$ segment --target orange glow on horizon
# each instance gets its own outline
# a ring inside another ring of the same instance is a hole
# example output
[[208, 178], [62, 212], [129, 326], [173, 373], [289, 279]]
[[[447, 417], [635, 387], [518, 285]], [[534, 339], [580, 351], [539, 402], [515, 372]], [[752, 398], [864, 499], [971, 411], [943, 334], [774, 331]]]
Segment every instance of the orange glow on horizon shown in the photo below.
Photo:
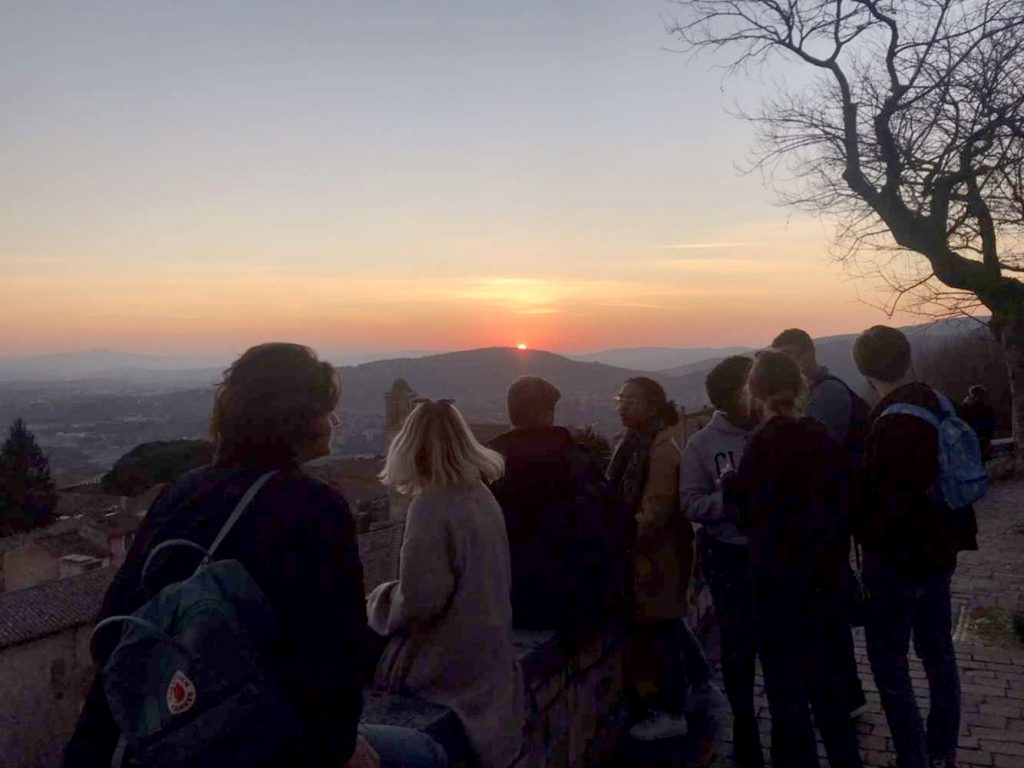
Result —
[[528, 349], [528, 345], [525, 343], [520, 343], [517, 345], [517, 349], [522, 350], [524, 351]]

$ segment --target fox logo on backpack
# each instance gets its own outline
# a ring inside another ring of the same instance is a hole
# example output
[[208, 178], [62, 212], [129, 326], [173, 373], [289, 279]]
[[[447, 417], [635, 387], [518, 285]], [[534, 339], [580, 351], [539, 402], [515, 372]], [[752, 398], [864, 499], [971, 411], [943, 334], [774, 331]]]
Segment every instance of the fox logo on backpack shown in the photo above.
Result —
[[201, 768], [230, 765], [258, 767], [278, 763], [288, 747], [302, 737], [302, 724], [267, 667], [268, 649], [278, 635], [277, 620], [263, 594], [238, 560], [213, 560], [216, 550], [256, 495], [276, 472], [269, 472], [261, 476], [243, 495], [208, 550], [184, 538], [168, 540], [153, 548], [142, 570], [142, 586], [157, 553], [179, 547], [199, 549], [205, 556], [191, 577], [164, 587], [132, 615], [110, 616], [95, 627], [92, 638], [94, 654], [98, 635], [120, 628], [120, 639], [101, 670], [102, 683], [112, 715], [122, 734], [111, 765], [120, 767], [128, 757], [132, 765], [156, 768]]

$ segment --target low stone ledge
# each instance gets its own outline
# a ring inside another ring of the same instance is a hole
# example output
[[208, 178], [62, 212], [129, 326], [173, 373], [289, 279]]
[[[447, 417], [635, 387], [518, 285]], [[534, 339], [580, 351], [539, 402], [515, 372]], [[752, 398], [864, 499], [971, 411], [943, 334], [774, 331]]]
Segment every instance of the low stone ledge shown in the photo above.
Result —
[[367, 690], [364, 695], [363, 722], [411, 728], [425, 733], [443, 746], [448, 756], [449, 768], [470, 768], [474, 763], [463, 729], [454, 712], [446, 707], [428, 702], [413, 696]]
[[[616, 627], [590, 633], [581, 638], [573, 652], [567, 651], [554, 632], [536, 631], [513, 631], [513, 640], [523, 671], [527, 703], [526, 748], [515, 768], [572, 768], [611, 764], [624, 738], [626, 726], [623, 698], [623, 658], [626, 635], [624, 628]], [[473, 765], [461, 725], [451, 710], [411, 696], [374, 691], [367, 694], [364, 712], [364, 721], [415, 728], [430, 735], [447, 750], [452, 768]]]

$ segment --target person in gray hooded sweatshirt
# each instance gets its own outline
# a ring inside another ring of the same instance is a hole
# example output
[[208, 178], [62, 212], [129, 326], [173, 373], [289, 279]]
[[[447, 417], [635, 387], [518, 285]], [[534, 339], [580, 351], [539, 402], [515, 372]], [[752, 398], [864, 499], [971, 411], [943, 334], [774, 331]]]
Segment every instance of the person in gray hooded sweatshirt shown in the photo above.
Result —
[[738, 530], [736, 512], [724, 506], [720, 477], [724, 472], [738, 467], [756, 419], [751, 418], [743, 394], [752, 359], [734, 355], [722, 361], [706, 377], [706, 390], [715, 410], [711, 422], [689, 440], [683, 452], [680, 470], [680, 498], [690, 520], [702, 525], [698, 537], [699, 562], [710, 589], [721, 632], [723, 677], [734, 720], [735, 759], [740, 768], [757, 768], [764, 763], [753, 700], [756, 652], [752, 589], [747, 538]]

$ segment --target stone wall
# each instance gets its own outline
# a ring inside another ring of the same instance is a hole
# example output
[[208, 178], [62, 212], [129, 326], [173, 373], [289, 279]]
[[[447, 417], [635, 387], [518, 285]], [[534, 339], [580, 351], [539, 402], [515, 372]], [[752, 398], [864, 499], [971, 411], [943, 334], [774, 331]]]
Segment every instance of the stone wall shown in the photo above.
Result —
[[5, 584], [5, 591], [15, 591], [32, 587], [45, 582], [56, 580], [59, 576], [59, 559], [31, 540], [22, 546], [7, 552], [1, 556], [4, 562]]
[[[626, 730], [624, 705], [623, 668], [625, 632], [620, 629], [596, 632], [581, 643], [577, 651], [567, 654], [551, 632], [514, 631], [513, 638], [523, 670], [528, 706], [524, 753], [515, 764], [515, 768], [580, 768], [615, 764]], [[363, 714], [366, 721], [415, 728], [427, 733], [444, 746], [448, 754], [450, 768], [465, 768], [472, 765], [464, 735], [456, 717], [449, 709], [408, 696], [369, 692]]]
[[88, 645], [92, 626], [80, 625], [59, 633], [3, 649], [0, 653], [0, 690], [2, 697], [0, 708], [0, 764], [8, 768], [48, 768], [59, 765], [63, 745], [72, 732], [94, 672]]
[[[626, 728], [623, 704], [623, 664], [625, 633], [623, 629], [611, 629], [588, 636], [573, 653], [567, 653], [549, 632], [514, 632], [514, 640], [524, 672], [528, 694], [529, 716], [525, 735], [527, 748], [516, 768], [572, 768], [613, 764]], [[59, 631], [0, 649], [0, 690], [4, 694], [0, 712], [0, 764], [6, 768], [49, 768], [58, 764], [62, 746], [70, 735], [94, 672], [88, 649], [91, 621], [79, 619]], [[408, 697], [368, 691], [364, 716], [367, 721], [416, 727], [434, 736], [450, 753], [452, 766], [468, 765], [468, 752], [458, 719], [448, 709]], [[358, 537], [367, 591], [397, 574], [403, 525], [385, 525]], [[710, 603], [706, 587], [697, 581], [690, 621], [699, 626], [708, 620]], [[103, 590], [97, 590], [93, 610], [97, 609]]]
[[[567, 652], [550, 632], [513, 631], [513, 638], [522, 667], [527, 691], [528, 717], [525, 732], [526, 750], [514, 768], [577, 768], [620, 765], [627, 727], [623, 675], [627, 630], [621, 627], [595, 632], [583, 640], [573, 652]], [[467, 745], [457, 718], [449, 709], [409, 696], [372, 692], [367, 695], [364, 717], [366, 721], [416, 728], [431, 735], [448, 750], [451, 768], [471, 765]], [[364, 556], [367, 590], [394, 575], [385, 572], [388, 562], [397, 567], [397, 553], [387, 554], [387, 546], [401, 546], [401, 524], [378, 530], [372, 543], [360, 538], [360, 549]], [[713, 619], [710, 592], [697, 570], [694, 577], [689, 620], [701, 635]]]

